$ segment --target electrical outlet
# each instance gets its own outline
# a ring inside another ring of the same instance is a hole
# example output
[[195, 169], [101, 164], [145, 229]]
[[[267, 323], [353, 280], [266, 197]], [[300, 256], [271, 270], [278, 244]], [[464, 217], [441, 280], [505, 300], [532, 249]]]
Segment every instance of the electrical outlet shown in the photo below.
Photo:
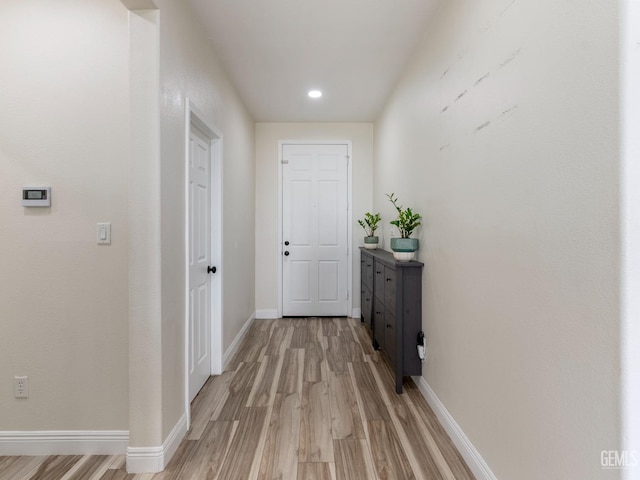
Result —
[[14, 392], [15, 398], [28, 398], [29, 394], [29, 390], [28, 377], [26, 376], [14, 376]]

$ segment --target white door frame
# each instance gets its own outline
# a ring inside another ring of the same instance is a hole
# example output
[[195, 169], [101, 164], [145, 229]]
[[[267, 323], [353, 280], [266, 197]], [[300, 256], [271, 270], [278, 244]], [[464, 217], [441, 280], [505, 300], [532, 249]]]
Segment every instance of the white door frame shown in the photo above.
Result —
[[283, 272], [281, 259], [283, 247], [282, 229], [283, 223], [282, 214], [283, 204], [282, 159], [284, 145], [346, 145], [348, 158], [347, 185], [347, 206], [348, 210], [347, 217], [348, 252], [347, 265], [348, 276], [347, 281], [348, 301], [347, 306], [348, 310], [347, 315], [352, 316], [353, 302], [352, 274], [353, 262], [352, 225], [353, 221], [352, 214], [352, 140], [278, 140], [278, 204], [277, 223], [278, 237], [276, 254], [278, 259], [277, 266], [278, 284], [277, 282], [278, 294], [278, 318], [282, 318], [283, 304], [283, 293], [282, 289], [283, 281]]
[[217, 267], [217, 272], [211, 276], [211, 329], [211, 375], [222, 374], [223, 364], [222, 339], [222, 294], [224, 269], [222, 263], [222, 202], [223, 198], [222, 183], [223, 136], [218, 129], [205, 120], [204, 116], [187, 97], [185, 101], [185, 323], [185, 378], [184, 387], [185, 409], [187, 420], [187, 428], [190, 428], [189, 371], [189, 279], [189, 191], [188, 187], [189, 177], [189, 150], [191, 130], [192, 125], [196, 126], [210, 140], [211, 164], [211, 176], [210, 180], [211, 192], [211, 264]]

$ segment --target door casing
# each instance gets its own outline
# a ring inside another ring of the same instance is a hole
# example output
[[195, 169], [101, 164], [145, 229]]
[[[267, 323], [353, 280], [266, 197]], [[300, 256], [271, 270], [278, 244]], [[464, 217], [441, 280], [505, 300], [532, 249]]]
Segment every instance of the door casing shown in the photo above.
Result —
[[206, 119], [189, 98], [185, 98], [185, 105], [185, 224], [184, 228], [185, 236], [185, 314], [184, 321], [185, 335], [184, 342], [185, 358], [184, 372], [185, 376], [184, 387], [185, 411], [187, 419], [187, 428], [190, 428], [189, 373], [189, 262], [189, 200], [188, 196], [189, 168], [189, 149], [191, 129], [193, 124], [210, 139], [211, 164], [210, 168], [211, 204], [211, 263], [217, 267], [217, 272], [211, 276], [211, 320], [211, 326], [210, 330], [211, 338], [211, 375], [222, 374], [223, 364], [222, 325], [223, 297], [222, 293], [224, 272], [222, 254], [222, 216], [223, 208], [222, 173], [223, 137], [221, 132]]
[[349, 316], [351, 316], [353, 311], [353, 253], [352, 230], [353, 217], [352, 210], [352, 140], [314, 140], [278, 140], [278, 210], [277, 225], [278, 237], [276, 254], [278, 259], [277, 266], [277, 270], [278, 280], [277, 284], [278, 292], [278, 318], [282, 318], [283, 306], [283, 271], [281, 258], [283, 247], [282, 229], [283, 223], [282, 215], [283, 211], [283, 173], [282, 169], [283, 151], [283, 145], [346, 145], [348, 158], [347, 181], [347, 203], [348, 213], [347, 217], [348, 253], [347, 269], [348, 273], [347, 283], [348, 297], [347, 307]]

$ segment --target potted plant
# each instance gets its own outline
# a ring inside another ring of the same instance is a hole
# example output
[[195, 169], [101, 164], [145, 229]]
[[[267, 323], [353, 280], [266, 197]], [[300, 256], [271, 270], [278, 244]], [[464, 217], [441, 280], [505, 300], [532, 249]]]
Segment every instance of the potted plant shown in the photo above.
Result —
[[379, 213], [373, 214], [366, 212], [364, 220], [360, 219], [357, 221], [364, 230], [367, 235], [364, 238], [364, 247], [367, 249], [376, 249], [378, 244], [379, 240], [377, 236], [375, 236], [375, 231], [377, 230], [379, 222], [381, 221], [381, 217]]
[[402, 261], [407, 261], [413, 259], [418, 248], [418, 239], [410, 238], [412, 233], [421, 223], [421, 216], [413, 211], [408, 207], [405, 209], [397, 203], [398, 200], [393, 193], [386, 195], [397, 211], [398, 215], [396, 219], [390, 222], [390, 223], [398, 228], [401, 238], [391, 238], [391, 247], [395, 259]]

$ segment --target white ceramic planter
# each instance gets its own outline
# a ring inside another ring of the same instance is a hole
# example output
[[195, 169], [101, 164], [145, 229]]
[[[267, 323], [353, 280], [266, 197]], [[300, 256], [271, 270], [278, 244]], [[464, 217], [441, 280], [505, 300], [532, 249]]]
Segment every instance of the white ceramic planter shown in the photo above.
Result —
[[401, 261], [408, 261], [413, 260], [415, 256], [415, 252], [393, 252], [393, 255], [396, 260]]

